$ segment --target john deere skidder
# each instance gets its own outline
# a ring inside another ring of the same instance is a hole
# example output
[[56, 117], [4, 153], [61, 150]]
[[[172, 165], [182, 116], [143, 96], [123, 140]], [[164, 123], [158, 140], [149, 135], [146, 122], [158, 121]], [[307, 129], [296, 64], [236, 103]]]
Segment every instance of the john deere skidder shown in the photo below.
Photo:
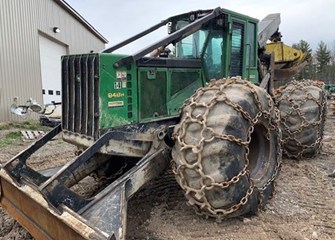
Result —
[[[273, 54], [266, 53], [266, 41], [279, 42], [278, 36], [279, 14], [270, 15], [258, 24], [258, 20], [220, 8], [212, 10], [199, 10], [171, 17], [125, 41], [100, 53], [63, 56], [62, 61], [62, 124], [56, 127], [33, 145], [10, 160], [0, 169], [1, 205], [37, 239], [124, 239], [126, 228], [127, 200], [147, 182], [157, 176], [172, 164], [173, 172], [189, 203], [200, 213], [220, 219], [255, 212], [266, 203], [273, 192], [274, 182], [280, 168], [281, 151], [279, 121], [280, 115], [274, 103], [272, 93], [275, 65]], [[83, 152], [63, 167], [40, 172], [27, 165], [27, 160], [34, 152], [60, 133], [65, 141], [77, 145]], [[168, 36], [130, 56], [111, 53], [165, 25], [168, 27]], [[107, 186], [91, 197], [85, 198], [70, 188], [91, 174], [111, 180]], [[122, 177], [112, 178], [113, 173], [122, 171]]]

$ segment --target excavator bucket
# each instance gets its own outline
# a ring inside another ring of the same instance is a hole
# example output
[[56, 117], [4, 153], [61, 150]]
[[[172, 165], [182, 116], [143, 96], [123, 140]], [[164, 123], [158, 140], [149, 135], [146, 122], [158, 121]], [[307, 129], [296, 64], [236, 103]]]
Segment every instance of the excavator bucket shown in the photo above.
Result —
[[274, 80], [279, 81], [287, 81], [303, 70], [303, 69], [311, 59], [310, 55], [292, 47], [286, 45], [282, 42], [278, 41], [274, 41], [267, 44], [265, 48], [267, 53], [273, 53], [274, 57]]
[[286, 81], [289, 79], [290, 79], [303, 70], [303, 69], [307, 64], [309, 62], [304, 62], [299, 65], [294, 66], [286, 68], [276, 68], [276, 66], [275, 65], [274, 74], [274, 79], [277, 81]]
[[165, 169], [169, 162], [168, 154], [169, 148], [161, 142], [154, 142], [148, 153], [144, 156], [130, 169], [92, 197], [86, 199], [69, 188], [96, 169], [100, 167], [105, 163], [113, 160], [109, 157], [95, 158], [96, 151], [112, 138], [116, 138], [121, 133], [109, 132], [102, 136], [91, 146], [70, 162], [62, 167], [40, 172], [34, 170], [27, 165], [27, 158], [60, 132], [61, 128], [59, 125], [24, 151], [15, 156], [0, 169], [0, 202], [3, 208], [31, 233], [37, 239], [111, 239], [120, 240], [125, 238], [126, 228], [127, 202], [131, 196], [145, 184]]

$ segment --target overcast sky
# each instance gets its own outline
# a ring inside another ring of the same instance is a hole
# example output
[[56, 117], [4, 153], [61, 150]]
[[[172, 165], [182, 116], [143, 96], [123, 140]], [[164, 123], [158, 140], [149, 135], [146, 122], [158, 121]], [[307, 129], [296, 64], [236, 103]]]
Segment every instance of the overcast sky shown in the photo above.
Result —
[[[335, 0], [275, 0], [271, 1], [257, 0], [170, 0], [166, 1], [158, 0], [65, 0], [105, 37], [110, 41], [106, 47], [116, 44], [125, 39], [134, 35], [171, 16], [190, 11], [201, 9], [211, 9], [219, 6], [231, 10], [259, 19], [264, 18], [267, 14], [274, 13], [281, 13], [281, 19], [280, 31], [283, 36], [282, 40], [288, 45], [299, 42], [302, 39], [307, 41], [314, 51], [321, 40], [325, 42], [330, 50], [335, 49]], [[137, 42], [121, 50], [125, 53], [134, 53], [143, 48], [147, 42]], [[150, 40], [155, 39], [158, 35], [149, 36]]]

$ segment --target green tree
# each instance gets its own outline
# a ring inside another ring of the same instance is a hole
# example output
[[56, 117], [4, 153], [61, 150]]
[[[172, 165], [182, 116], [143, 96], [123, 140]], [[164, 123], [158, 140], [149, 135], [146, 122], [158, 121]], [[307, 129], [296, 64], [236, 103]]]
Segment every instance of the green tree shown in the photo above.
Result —
[[307, 53], [307, 57], [309, 57], [309, 59], [312, 55], [312, 50], [309, 43], [308, 42], [304, 40], [300, 40], [299, 43], [293, 44], [292, 47], [300, 50], [305, 53]]
[[308, 42], [304, 40], [300, 40], [299, 42], [292, 45], [293, 48], [301, 50], [302, 52], [306, 54], [305, 58], [308, 62], [306, 66], [304, 68], [296, 77], [298, 79], [308, 79], [312, 78], [313, 74], [312, 57], [312, 50], [309, 43]]
[[327, 67], [330, 62], [331, 58], [331, 54], [329, 49], [328, 51], [327, 45], [322, 41], [318, 44], [318, 47], [316, 51], [317, 69], [318, 73], [322, 74], [319, 76], [324, 77], [326, 74]]
[[335, 41], [334, 39], [332, 43], [331, 47], [332, 45], [330, 52], [331, 52], [330, 57], [331, 57], [329, 67], [328, 80], [326, 83], [326, 84], [330, 84], [335, 85]]

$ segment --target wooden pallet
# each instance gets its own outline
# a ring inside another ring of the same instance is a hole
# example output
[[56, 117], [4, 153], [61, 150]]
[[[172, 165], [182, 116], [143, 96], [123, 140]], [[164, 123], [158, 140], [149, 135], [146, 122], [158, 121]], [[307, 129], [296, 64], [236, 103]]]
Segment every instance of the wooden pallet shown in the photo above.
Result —
[[21, 133], [22, 137], [24, 141], [27, 140], [36, 140], [44, 136], [45, 134], [45, 132], [43, 131], [36, 131], [26, 130], [22, 130]]

